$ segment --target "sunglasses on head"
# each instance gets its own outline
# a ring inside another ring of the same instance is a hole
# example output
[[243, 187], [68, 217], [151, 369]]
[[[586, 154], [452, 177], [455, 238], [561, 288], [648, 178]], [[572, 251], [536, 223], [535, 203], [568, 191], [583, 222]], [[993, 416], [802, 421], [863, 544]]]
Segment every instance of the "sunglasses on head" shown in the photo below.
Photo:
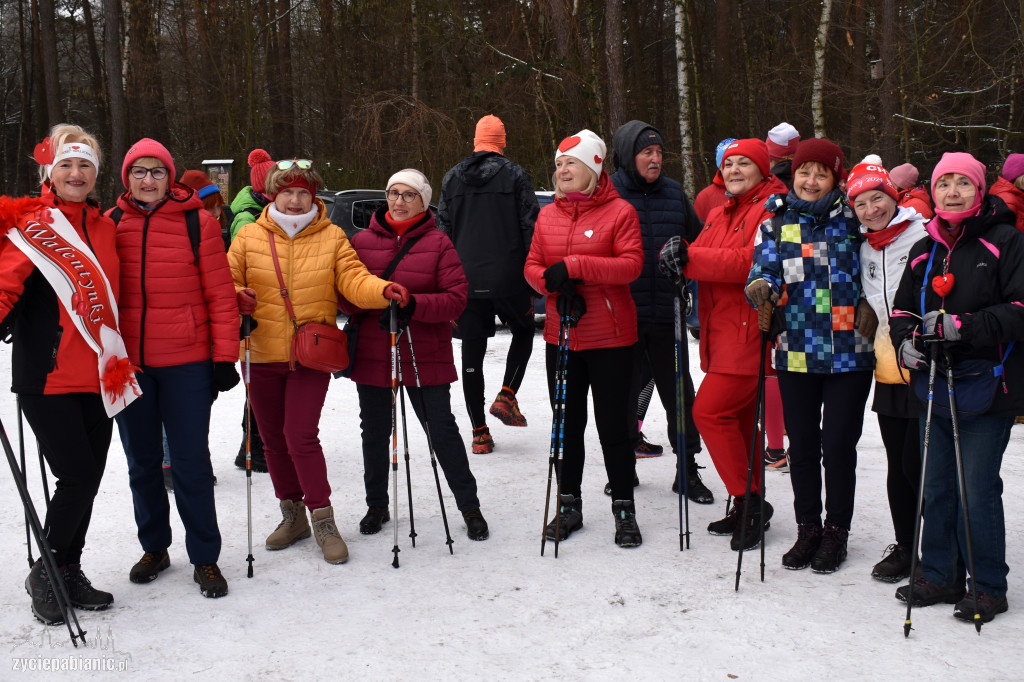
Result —
[[301, 169], [306, 170], [310, 169], [312, 165], [312, 161], [307, 159], [290, 159], [288, 160], [282, 160], [277, 162], [277, 168], [281, 170], [288, 170], [294, 165]]

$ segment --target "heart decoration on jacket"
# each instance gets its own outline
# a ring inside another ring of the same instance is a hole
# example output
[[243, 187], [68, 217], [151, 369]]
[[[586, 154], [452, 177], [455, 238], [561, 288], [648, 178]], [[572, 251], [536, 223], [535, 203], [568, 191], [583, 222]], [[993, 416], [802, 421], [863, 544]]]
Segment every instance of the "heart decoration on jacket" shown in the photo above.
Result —
[[591, 229], [585, 231], [584, 234], [587, 238], [591, 238], [595, 232]]
[[932, 280], [932, 289], [941, 297], [946, 297], [954, 286], [955, 280], [953, 273], [945, 273], [947, 274], [935, 276]]
[[558, 146], [558, 150], [563, 153], [572, 148], [576, 146], [581, 142], [581, 138], [578, 136], [572, 136], [564, 139]]

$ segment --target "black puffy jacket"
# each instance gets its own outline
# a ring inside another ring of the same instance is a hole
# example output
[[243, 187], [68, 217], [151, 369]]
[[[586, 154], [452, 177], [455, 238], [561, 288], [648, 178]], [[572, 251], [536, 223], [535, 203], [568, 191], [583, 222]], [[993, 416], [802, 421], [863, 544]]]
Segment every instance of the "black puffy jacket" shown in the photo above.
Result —
[[611, 178], [621, 197], [633, 205], [638, 215], [643, 240], [644, 260], [642, 274], [630, 285], [637, 311], [638, 323], [652, 323], [669, 324], [673, 323], [675, 288], [674, 284], [657, 269], [658, 257], [661, 249], [671, 236], [681, 235], [687, 242], [692, 242], [699, 233], [702, 225], [680, 184], [662, 175], [653, 183], [647, 183], [636, 171], [633, 150], [636, 139], [643, 131], [654, 128], [640, 121], [631, 121], [619, 128], [612, 139], [617, 169]]
[[501, 298], [526, 293], [529, 289], [522, 272], [529, 251], [539, 206], [532, 184], [523, 169], [500, 154], [484, 151], [471, 154], [449, 170], [443, 179], [436, 217], [437, 227], [450, 237], [462, 262], [469, 285], [468, 298]]

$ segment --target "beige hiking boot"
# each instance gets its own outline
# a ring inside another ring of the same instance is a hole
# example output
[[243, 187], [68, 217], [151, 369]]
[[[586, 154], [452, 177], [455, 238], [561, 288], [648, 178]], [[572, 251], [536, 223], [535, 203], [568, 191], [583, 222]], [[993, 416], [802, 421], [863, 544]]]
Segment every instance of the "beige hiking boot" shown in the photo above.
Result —
[[269, 535], [266, 540], [266, 549], [271, 550], [279, 550], [287, 548], [299, 540], [310, 537], [311, 533], [303, 501], [282, 500], [280, 503], [283, 519], [274, 532]]
[[311, 511], [316, 540], [323, 552], [325, 561], [334, 564], [346, 563], [349, 555], [347, 546], [340, 534], [334, 520], [333, 507], [329, 506]]

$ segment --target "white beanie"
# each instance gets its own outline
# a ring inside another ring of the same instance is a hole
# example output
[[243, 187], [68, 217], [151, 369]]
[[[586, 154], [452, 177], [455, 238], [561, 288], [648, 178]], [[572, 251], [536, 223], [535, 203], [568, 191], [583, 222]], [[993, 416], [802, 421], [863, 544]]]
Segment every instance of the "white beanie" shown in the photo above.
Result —
[[593, 132], [588, 129], [584, 129], [565, 139], [559, 144], [555, 157], [556, 161], [560, 156], [567, 155], [580, 160], [600, 178], [607, 149], [603, 140]]
[[432, 190], [427, 178], [421, 171], [409, 168], [401, 170], [392, 175], [388, 181], [385, 189], [390, 190], [393, 185], [400, 183], [411, 187], [419, 192], [423, 200], [424, 207], [429, 207], [432, 194]]
[[796, 152], [796, 147], [800, 140], [800, 136], [796, 128], [787, 122], [782, 122], [769, 130], [767, 137], [765, 141], [771, 158], [776, 159], [792, 156]]

